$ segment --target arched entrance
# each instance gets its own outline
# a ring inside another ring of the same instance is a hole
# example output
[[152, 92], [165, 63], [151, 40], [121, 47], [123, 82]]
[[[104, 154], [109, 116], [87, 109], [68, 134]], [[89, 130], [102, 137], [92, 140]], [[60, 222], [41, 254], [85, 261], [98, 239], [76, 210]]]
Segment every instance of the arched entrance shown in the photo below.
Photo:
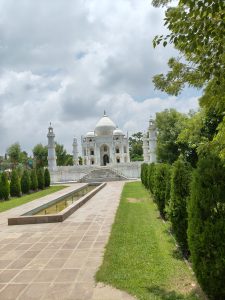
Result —
[[100, 147], [100, 158], [101, 166], [106, 166], [110, 161], [110, 150], [108, 145], [104, 144]]
[[103, 164], [105, 167], [108, 162], [109, 164], [109, 156], [106, 154], [104, 154], [103, 159]]

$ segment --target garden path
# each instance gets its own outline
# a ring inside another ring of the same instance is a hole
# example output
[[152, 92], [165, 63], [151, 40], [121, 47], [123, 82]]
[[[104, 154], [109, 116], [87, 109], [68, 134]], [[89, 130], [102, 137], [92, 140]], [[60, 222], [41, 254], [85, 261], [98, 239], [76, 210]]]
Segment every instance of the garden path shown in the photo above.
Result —
[[[109, 182], [105, 187], [83, 206], [66, 220], [62, 223], [8, 226], [6, 218], [24, 213], [40, 204], [52, 200], [53, 194], [31, 202], [2, 213], [0, 213], [0, 298], [5, 300], [10, 299], [16, 300], [23, 299], [45, 299], [76, 300], [80, 299], [91, 300], [130, 300], [135, 299], [126, 293], [104, 285], [95, 283], [94, 276], [102, 261], [105, 246], [107, 242], [118, 205], [124, 182]], [[65, 193], [66, 189], [57, 192], [59, 196]], [[73, 189], [75, 185], [71, 185], [67, 189], [67, 191]], [[76, 184], [77, 188], [83, 184]]]

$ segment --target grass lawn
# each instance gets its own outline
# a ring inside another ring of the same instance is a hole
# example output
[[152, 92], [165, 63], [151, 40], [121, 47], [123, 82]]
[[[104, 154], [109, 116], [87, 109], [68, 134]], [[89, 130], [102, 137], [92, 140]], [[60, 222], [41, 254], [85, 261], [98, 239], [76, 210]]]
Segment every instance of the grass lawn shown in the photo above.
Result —
[[[107, 247], [104, 256], [104, 261], [96, 275], [96, 280], [110, 285], [134, 295], [139, 299], [167, 299], [171, 300], [190, 299], [204, 299], [198, 287], [196, 289], [196, 281], [191, 271], [181, 257], [179, 253], [176, 249], [175, 242], [168, 232], [168, 228], [169, 224], [165, 224], [159, 217], [159, 213], [148, 192], [139, 181], [126, 184], [123, 190], [120, 203]], [[198, 298], [197, 293], [201, 296]]]
[[13, 198], [9, 200], [0, 202], [0, 212], [2, 212], [10, 209], [21, 205], [37, 199], [43, 197], [47, 195], [58, 191], [66, 187], [67, 186], [52, 186], [48, 188], [44, 190], [43, 190], [27, 195], [17, 198]]

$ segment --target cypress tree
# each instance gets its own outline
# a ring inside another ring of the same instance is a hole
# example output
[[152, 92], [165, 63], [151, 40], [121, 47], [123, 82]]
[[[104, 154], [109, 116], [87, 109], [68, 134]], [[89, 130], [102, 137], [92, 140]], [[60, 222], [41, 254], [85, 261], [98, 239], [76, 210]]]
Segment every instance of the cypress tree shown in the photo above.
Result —
[[21, 186], [20, 179], [19, 177], [16, 169], [15, 168], [12, 172], [10, 186], [10, 195], [13, 197], [20, 197], [21, 195]]
[[38, 186], [39, 189], [44, 189], [45, 185], [44, 176], [44, 172], [42, 168], [39, 168], [37, 171]]
[[146, 184], [147, 180], [147, 174], [148, 164], [144, 163], [141, 165], [141, 177], [142, 185], [143, 183], [146, 188], [147, 186], [147, 182]]
[[155, 165], [156, 164], [152, 163], [148, 166], [148, 185], [149, 189], [151, 192], [152, 193], [153, 193], [154, 187], [154, 179], [155, 169]]
[[9, 183], [7, 174], [4, 172], [3, 172], [0, 177], [0, 199], [8, 200], [9, 198]]
[[44, 172], [45, 186], [45, 187], [49, 187], [50, 185], [50, 174], [48, 169], [46, 168]]
[[163, 218], [165, 215], [166, 195], [168, 178], [169, 174], [169, 165], [167, 164], [161, 163], [155, 165], [154, 180], [154, 188], [153, 192], [155, 200], [155, 203], [156, 201], [160, 213]]
[[210, 299], [220, 300], [225, 299], [225, 286], [224, 282], [225, 276], [225, 168], [218, 157], [211, 153], [200, 156], [197, 166], [197, 169], [194, 171], [191, 186], [191, 192], [190, 199], [188, 203], [188, 242], [194, 271], [199, 282], [203, 289], [207, 294]]
[[31, 183], [31, 187], [30, 185], [31, 190], [36, 191], [38, 187], [38, 183], [37, 174], [35, 169], [32, 169], [31, 172], [31, 177], [30, 175]]
[[3, 189], [1, 179], [1, 175], [0, 178], [0, 200], [4, 199], [3, 198], [3, 194], [2, 191]]
[[22, 193], [27, 194], [25, 193], [29, 193], [30, 189], [31, 182], [30, 177], [28, 170], [24, 170], [21, 180], [21, 187]]
[[191, 169], [190, 164], [184, 161], [181, 156], [173, 165], [172, 169], [171, 178], [171, 186], [169, 206], [168, 210], [169, 218], [172, 224], [172, 228], [178, 243], [184, 255], [188, 256], [187, 228], [188, 224], [187, 204], [190, 193]]

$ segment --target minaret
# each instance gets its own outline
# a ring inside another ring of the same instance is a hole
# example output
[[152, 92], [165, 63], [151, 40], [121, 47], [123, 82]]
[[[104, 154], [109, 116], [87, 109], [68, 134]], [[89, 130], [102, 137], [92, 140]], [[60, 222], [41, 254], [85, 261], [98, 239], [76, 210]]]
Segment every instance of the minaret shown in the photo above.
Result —
[[48, 129], [48, 135], [47, 133], [48, 143], [48, 166], [49, 170], [53, 170], [55, 169], [57, 165], [56, 166], [56, 161], [55, 144], [55, 140], [54, 142], [55, 135], [53, 131], [53, 128], [50, 122], [50, 125]]
[[72, 147], [73, 145], [73, 164], [75, 165], [79, 165], [78, 152], [78, 147], [77, 140], [74, 136]]
[[153, 118], [150, 118], [149, 123], [149, 149], [150, 159], [150, 163], [156, 162], [156, 145], [157, 141], [156, 128], [155, 122]]
[[148, 146], [148, 142], [147, 133], [144, 133], [143, 136], [143, 152], [144, 162], [149, 162]]
[[129, 139], [128, 130], [127, 133], [127, 162], [130, 162], [130, 152], [129, 143]]

